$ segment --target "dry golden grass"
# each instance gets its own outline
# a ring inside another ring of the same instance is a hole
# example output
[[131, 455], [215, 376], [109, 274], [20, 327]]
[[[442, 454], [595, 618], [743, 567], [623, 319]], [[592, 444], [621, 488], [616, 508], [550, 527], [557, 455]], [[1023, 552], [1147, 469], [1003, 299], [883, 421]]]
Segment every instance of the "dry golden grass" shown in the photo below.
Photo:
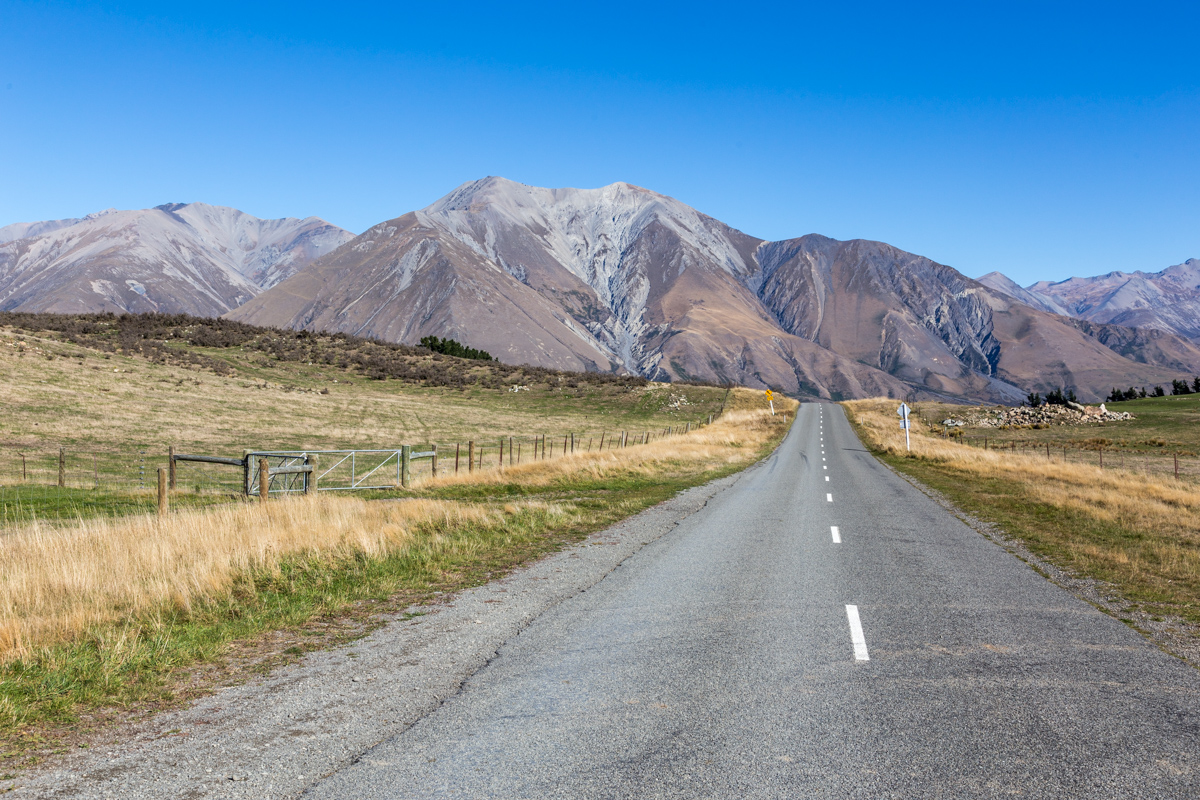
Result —
[[444, 544], [439, 536], [418, 537], [414, 531], [435, 523], [454, 528], [487, 523], [494, 510], [447, 501], [368, 502], [357, 498], [320, 496], [256, 505], [229, 506], [168, 516], [88, 520], [69, 530], [36, 525], [0, 540], [0, 581], [7, 589], [0, 598], [0, 659], [7, 659], [125, 617], [136, 616], [169, 605], [186, 611], [195, 601], [216, 599], [229, 591], [239, 573], [276, 570], [283, 559], [299, 554], [320, 554], [335, 558], [355, 553], [377, 558], [418, 547], [435, 550]]
[[[0, 483], [20, 475], [16, 450], [56, 452], [61, 444], [70, 451], [128, 453], [145, 448], [158, 466], [171, 443], [178, 451], [237, 456], [244, 449], [324, 449], [392, 447], [407, 443], [445, 443], [585, 431], [652, 430], [702, 419], [719, 410], [725, 389], [657, 384], [631, 389], [620, 387], [536, 387], [529, 392], [421, 387], [399, 381], [374, 381], [336, 367], [264, 360], [263, 356], [220, 351], [214, 355], [227, 359], [237, 373], [229, 376], [152, 362], [140, 356], [105, 354], [56, 339], [0, 330], [0, 456]], [[672, 407], [672, 397], [688, 399], [686, 405]]]
[[[869, 444], [905, 464], [924, 465], [941, 475], [962, 481], [959, 496], [995, 506], [1019, 528], [1009, 532], [1033, 542], [1043, 554], [1080, 573], [1116, 582], [1141, 599], [1161, 598], [1165, 604], [1194, 612], [1200, 595], [1200, 494], [1193, 483], [1166, 476], [1048, 460], [1043, 456], [982, 449], [927, 435], [914, 425], [911, 454], [905, 452], [904, 432], [898, 427], [894, 400], [862, 400], [844, 404]], [[1063, 512], [1058, 522], [1039, 520], [1037, 511], [1022, 509], [1026, 503]]]
[[[31, 524], [0, 540], [0, 663], [126, 619], [151, 615], [162, 609], [188, 610], [195, 603], [226, 597], [241, 575], [270, 573], [291, 557], [302, 555], [335, 558], [359, 555], [374, 559], [406, 552], [435, 560], [449, 548], [471, 548], [472, 537], [450, 534], [499, 523], [507, 515], [525, 513], [551, 517], [571, 515], [571, 506], [526, 500], [501, 505], [473, 504], [424, 497], [393, 502], [324, 496], [186, 511], [159, 518], [154, 516], [85, 520], [65, 528]], [[782, 425], [762, 410], [730, 412], [710, 426], [640, 446], [573, 455], [506, 468], [427, 480], [421, 490], [464, 484], [515, 483], [534, 487], [678, 473], [696, 474], [751, 462]]]
[[[645, 445], [632, 444], [628, 447], [576, 453], [545, 460], [530, 461], [496, 470], [466, 471], [415, 481], [415, 488], [426, 489], [457, 485], [514, 482], [527, 487], [544, 487], [565, 481], [601, 481], [616, 474], [624, 476], [647, 476], [679, 471], [693, 472], [699, 469], [709, 470], [740, 463], [765, 442], [776, 428], [768, 412], [761, 410], [742, 410], [725, 413], [712, 424], [687, 433], [655, 439]], [[739, 390], [734, 394], [750, 394], [749, 390]], [[787, 401], [794, 410], [795, 401]]]

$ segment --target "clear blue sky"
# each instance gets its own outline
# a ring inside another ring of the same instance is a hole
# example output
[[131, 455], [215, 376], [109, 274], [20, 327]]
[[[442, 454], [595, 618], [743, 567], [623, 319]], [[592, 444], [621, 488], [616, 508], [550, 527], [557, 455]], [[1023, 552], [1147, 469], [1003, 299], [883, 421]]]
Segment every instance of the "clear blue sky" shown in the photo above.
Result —
[[0, 224], [191, 200], [234, 206], [261, 217], [318, 215], [355, 232], [433, 201], [462, 182], [492, 174], [535, 185], [593, 187], [624, 180], [671, 195], [754, 236], [775, 239], [811, 233], [883, 240], [978, 276], [997, 268], [1022, 283], [1124, 269], [1157, 270], [1200, 253], [1200, 5], [1003, 3], [839, 4], [482, 3], [34, 3], [0, 0]]

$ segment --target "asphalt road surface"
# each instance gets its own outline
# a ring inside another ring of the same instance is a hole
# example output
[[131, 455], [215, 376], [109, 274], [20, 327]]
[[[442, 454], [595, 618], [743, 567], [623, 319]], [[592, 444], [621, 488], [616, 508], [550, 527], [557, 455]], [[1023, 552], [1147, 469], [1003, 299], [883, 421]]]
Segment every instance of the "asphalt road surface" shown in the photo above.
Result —
[[838, 407], [806, 404], [779, 452], [588, 590], [542, 614], [436, 711], [306, 791], [310, 798], [688, 798], [908, 797], [1200, 798], [1200, 673], [1153, 647], [1135, 632], [1046, 581], [1020, 561], [973, 531], [867, 454]]

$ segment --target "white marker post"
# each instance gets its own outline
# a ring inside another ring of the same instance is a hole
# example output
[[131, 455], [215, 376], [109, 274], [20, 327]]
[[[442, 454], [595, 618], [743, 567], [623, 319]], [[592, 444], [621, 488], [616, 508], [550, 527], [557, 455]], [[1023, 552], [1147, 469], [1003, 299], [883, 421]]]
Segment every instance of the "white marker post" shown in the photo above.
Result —
[[909, 413], [910, 409], [906, 404], [902, 402], [898, 410], [898, 414], [901, 419], [901, 428], [905, 430], [906, 440], [906, 450], [911, 450], [909, 429], [910, 429]]

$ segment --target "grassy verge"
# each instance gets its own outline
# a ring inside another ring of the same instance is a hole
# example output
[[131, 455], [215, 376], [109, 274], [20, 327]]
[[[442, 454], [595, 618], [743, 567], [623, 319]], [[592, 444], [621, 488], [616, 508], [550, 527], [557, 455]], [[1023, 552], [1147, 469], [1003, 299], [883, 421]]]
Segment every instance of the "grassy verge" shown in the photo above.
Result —
[[1200, 499], [1193, 483], [1167, 476], [1046, 460], [1045, 456], [1014, 454], [1009, 450], [983, 450], [932, 436], [915, 428], [911, 453], [905, 450], [903, 433], [896, 428], [894, 401], [867, 400], [845, 403], [862, 441], [886, 463], [938, 491], [966, 512], [999, 526], [1037, 556], [1072, 575], [1104, 581], [1121, 594], [1124, 610], [1157, 621], [1178, 621], [1177, 635], [1195, 642], [1200, 621]]
[[316, 647], [362, 635], [382, 614], [487, 581], [688, 488], [745, 468], [775, 447], [786, 431], [785, 421], [755, 412], [733, 412], [710, 427], [646, 445], [425, 482], [408, 493], [410, 502], [373, 502], [351, 497], [323, 497], [184, 511], [162, 520], [152, 516], [81, 521], [71, 529], [31, 526], [0, 541], [0, 579], [9, 591], [0, 602], [0, 756], [13, 767], [41, 758], [116, 710], [173, 704], [212, 683], [213, 669], [197, 685], [194, 674], [244, 653], [263, 668]]

